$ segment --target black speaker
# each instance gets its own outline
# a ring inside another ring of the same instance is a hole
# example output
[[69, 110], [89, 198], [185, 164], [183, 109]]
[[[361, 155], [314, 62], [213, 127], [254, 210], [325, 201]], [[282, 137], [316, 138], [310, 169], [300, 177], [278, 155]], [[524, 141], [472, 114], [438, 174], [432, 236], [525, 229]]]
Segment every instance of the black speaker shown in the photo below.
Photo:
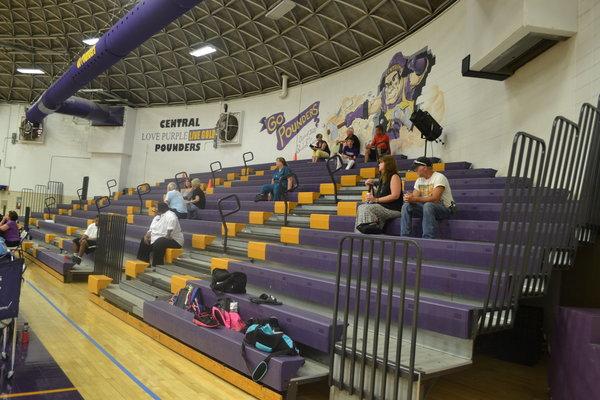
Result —
[[81, 200], [87, 200], [88, 191], [89, 183], [89, 178], [90, 177], [86, 176], [84, 178], [83, 176], [82, 189]]
[[412, 114], [410, 118], [414, 125], [418, 128], [421, 133], [421, 137], [428, 141], [435, 141], [441, 136], [443, 128], [441, 126], [427, 111], [416, 109]]

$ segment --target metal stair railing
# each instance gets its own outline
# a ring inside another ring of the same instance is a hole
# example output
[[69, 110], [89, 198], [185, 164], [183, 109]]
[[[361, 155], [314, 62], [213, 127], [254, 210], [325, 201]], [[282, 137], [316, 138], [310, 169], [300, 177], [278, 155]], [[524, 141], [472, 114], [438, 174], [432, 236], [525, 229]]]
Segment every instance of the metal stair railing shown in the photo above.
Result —
[[[227, 249], [228, 232], [228, 228], [226, 218], [236, 213], [241, 210], [241, 204], [238, 196], [234, 194], [223, 197], [218, 200], [218, 208], [222, 224], [223, 230], [223, 252], [226, 253]], [[223, 209], [223, 203], [229, 200], [234, 200], [237, 206], [232, 210], [225, 212]]]

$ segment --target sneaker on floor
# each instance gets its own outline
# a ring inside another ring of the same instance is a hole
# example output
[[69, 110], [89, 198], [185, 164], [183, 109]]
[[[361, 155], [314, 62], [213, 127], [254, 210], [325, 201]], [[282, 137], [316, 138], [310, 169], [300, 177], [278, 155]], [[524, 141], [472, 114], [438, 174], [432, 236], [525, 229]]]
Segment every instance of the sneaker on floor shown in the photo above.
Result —
[[81, 264], [82, 259], [78, 255], [74, 254], [71, 259], [73, 263], [78, 265]]

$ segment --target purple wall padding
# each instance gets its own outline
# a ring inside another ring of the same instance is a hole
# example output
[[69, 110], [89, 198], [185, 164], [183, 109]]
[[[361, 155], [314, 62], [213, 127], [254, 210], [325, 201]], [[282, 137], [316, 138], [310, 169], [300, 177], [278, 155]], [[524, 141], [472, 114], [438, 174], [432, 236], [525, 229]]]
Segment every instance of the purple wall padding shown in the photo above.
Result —
[[600, 399], [600, 309], [587, 309], [560, 307], [555, 322], [555, 327], [552, 339], [551, 354], [551, 362], [549, 372], [549, 382], [551, 389], [551, 399], [556, 400], [585, 400]]

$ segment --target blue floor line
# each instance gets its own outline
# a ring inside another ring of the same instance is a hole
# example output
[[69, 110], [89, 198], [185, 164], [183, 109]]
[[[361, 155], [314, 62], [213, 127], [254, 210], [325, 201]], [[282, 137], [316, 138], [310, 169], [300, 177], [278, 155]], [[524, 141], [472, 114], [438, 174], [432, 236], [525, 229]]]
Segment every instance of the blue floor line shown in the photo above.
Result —
[[145, 385], [132, 373], [118, 361], [109, 352], [68, 316], [39, 289], [29, 281], [25, 282], [34, 290], [52, 307], [70, 324], [78, 331], [102, 353], [117, 367], [153, 399], [160, 400], [160, 397]]

